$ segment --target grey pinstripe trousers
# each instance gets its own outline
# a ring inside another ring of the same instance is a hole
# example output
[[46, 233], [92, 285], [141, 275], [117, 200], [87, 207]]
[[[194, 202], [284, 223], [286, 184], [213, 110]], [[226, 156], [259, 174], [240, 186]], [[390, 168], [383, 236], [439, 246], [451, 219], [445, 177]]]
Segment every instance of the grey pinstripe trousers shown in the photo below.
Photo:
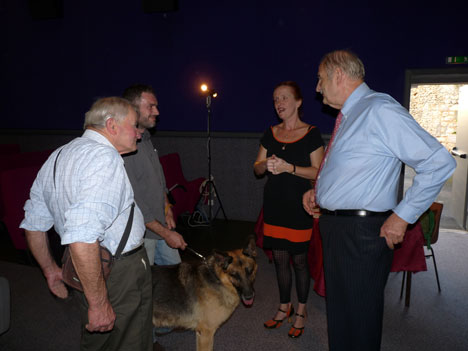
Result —
[[339, 216], [322, 215], [319, 222], [323, 245], [324, 269], [325, 275], [327, 315], [329, 346], [330, 351], [337, 351], [346, 350], [373, 351], [380, 350], [384, 302], [384, 290], [390, 270], [393, 257], [393, 251], [389, 249], [384, 238], [379, 237], [381, 227], [387, 217], [373, 217]]

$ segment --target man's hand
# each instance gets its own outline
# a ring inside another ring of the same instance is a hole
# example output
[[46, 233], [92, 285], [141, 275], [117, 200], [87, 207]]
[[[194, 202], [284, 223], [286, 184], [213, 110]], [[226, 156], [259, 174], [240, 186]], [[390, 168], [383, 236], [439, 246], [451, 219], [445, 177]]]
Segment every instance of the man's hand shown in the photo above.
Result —
[[88, 324], [84, 327], [91, 332], [105, 332], [113, 329], [116, 316], [109, 301], [107, 287], [102, 272], [99, 243], [99, 241], [92, 243], [73, 242], [69, 245], [71, 257], [76, 271], [83, 286], [85, 296], [88, 303]]
[[168, 231], [168, 233], [164, 238], [164, 239], [168, 245], [172, 248], [176, 249], [180, 249], [184, 250], [186, 248], [187, 244], [179, 233], [175, 231]]
[[384, 237], [389, 248], [393, 250], [395, 245], [402, 242], [404, 238], [406, 231], [408, 223], [402, 219], [394, 212], [384, 223], [381, 228], [380, 233], [380, 237]]
[[116, 315], [111, 306], [107, 298], [102, 305], [97, 306], [89, 307], [88, 312], [88, 324], [84, 327], [90, 332], [106, 332], [112, 330], [116, 319]]
[[173, 216], [173, 212], [171, 206], [167, 205], [167, 211], [165, 215], [165, 217], [168, 229], [172, 230], [176, 227], [176, 223]]
[[62, 270], [57, 266], [52, 270], [44, 273], [46, 278], [49, 289], [54, 295], [60, 298], [64, 299], [68, 297], [68, 290], [62, 280]]
[[303, 199], [302, 203], [305, 210], [309, 215], [313, 215], [314, 209], [317, 206], [315, 200], [315, 191], [314, 189], [310, 189], [303, 195]]
[[46, 232], [25, 230], [26, 239], [29, 247], [33, 255], [40, 266], [45, 277], [50, 291], [56, 296], [60, 298], [68, 298], [68, 291], [62, 280], [62, 270], [57, 265], [50, 251], [50, 247], [48, 237]]
[[187, 245], [182, 236], [177, 232], [169, 228], [169, 224], [167, 227], [162, 225], [161, 223], [156, 220], [144, 224], [148, 229], [161, 236], [171, 248], [175, 248], [184, 250]]

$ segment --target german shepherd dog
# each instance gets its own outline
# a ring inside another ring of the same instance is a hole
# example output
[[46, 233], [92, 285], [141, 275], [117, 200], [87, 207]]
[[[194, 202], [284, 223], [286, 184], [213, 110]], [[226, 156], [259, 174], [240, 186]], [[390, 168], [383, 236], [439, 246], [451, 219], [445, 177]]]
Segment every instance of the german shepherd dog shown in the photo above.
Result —
[[153, 324], [157, 327], [171, 327], [196, 330], [196, 337], [197, 351], [213, 351], [214, 335], [217, 330], [231, 315], [241, 300], [247, 306], [253, 305], [254, 291], [253, 285], [257, 270], [255, 238], [249, 236], [249, 241], [245, 248], [226, 252], [214, 252], [205, 258], [202, 262], [192, 263], [183, 262], [174, 266], [152, 266], [153, 288]]

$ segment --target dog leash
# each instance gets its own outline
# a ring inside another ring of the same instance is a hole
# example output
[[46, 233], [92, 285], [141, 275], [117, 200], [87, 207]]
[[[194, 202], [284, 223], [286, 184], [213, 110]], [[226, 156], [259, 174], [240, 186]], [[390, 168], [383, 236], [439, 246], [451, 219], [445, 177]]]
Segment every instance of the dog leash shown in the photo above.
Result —
[[206, 263], [206, 258], [202, 255], [193, 249], [187, 246], [186, 245], [186, 249], [187, 249], [194, 254], [200, 258]]
[[186, 245], [186, 249], [187, 249], [194, 254], [203, 260], [203, 264], [207, 267], [208, 270], [214, 278], [216, 281], [220, 281], [220, 279], [213, 270], [213, 268], [209, 266], [207, 262], [206, 257], [202, 255], [193, 249], [187, 246]]

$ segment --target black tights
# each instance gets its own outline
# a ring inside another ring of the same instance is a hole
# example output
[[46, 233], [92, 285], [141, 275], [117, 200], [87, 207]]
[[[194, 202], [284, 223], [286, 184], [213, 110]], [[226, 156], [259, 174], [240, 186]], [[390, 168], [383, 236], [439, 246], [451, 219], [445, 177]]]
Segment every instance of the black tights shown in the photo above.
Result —
[[290, 266], [290, 258], [292, 258], [296, 281], [296, 291], [299, 303], [305, 304], [307, 301], [310, 285], [310, 277], [307, 260], [307, 252], [305, 253], [294, 255], [285, 250], [273, 250], [273, 257], [275, 265], [280, 296], [280, 303], [285, 304], [291, 302], [291, 294], [292, 278]]

